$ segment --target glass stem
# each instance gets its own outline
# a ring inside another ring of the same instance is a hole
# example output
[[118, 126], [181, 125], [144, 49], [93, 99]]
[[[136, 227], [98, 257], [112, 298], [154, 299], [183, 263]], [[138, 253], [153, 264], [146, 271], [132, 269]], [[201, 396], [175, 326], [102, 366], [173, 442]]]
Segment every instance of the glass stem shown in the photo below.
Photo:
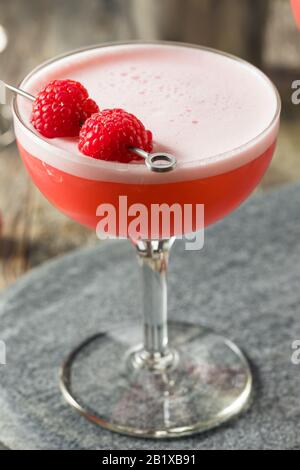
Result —
[[144, 336], [143, 348], [136, 352], [135, 359], [139, 366], [144, 366], [155, 369], [163, 369], [169, 366], [174, 360], [174, 354], [170, 350], [168, 344], [167, 311], [167, 274], [169, 251], [175, 239], [168, 240], [146, 241], [137, 241], [136, 246], [139, 263], [141, 267], [142, 292], [143, 300]]

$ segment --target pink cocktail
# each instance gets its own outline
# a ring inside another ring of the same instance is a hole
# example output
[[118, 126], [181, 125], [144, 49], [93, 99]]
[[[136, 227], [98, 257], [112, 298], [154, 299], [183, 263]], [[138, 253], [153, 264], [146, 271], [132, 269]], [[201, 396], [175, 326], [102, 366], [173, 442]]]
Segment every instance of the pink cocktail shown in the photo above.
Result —
[[[126, 196], [128, 206], [143, 204], [150, 212], [153, 204], [179, 205], [184, 211], [186, 205], [204, 204], [204, 224], [192, 215], [191, 228], [196, 231], [223, 218], [243, 202], [258, 184], [269, 165], [275, 149], [280, 117], [280, 101], [276, 89], [263, 73], [251, 65], [234, 57], [210, 49], [169, 43], [132, 43], [97, 47], [75, 52], [45, 64], [32, 72], [22, 83], [22, 87], [33, 95], [51, 79], [71, 78], [82, 82], [102, 109], [115, 107], [122, 108], [136, 115], [153, 133], [155, 141], [154, 150], [173, 154], [177, 160], [177, 168], [169, 173], [151, 173], [143, 162], [126, 164], [95, 160], [81, 154], [77, 147], [77, 139], [46, 139], [37, 134], [30, 124], [31, 104], [18, 96], [14, 106], [15, 129], [20, 153], [28, 172], [37, 186], [52, 204], [76, 221], [95, 230], [99, 221], [98, 206], [105, 203], [115, 207], [118, 221], [120, 217], [119, 197]], [[183, 235], [186, 230], [172, 225], [167, 241], [164, 231], [159, 228], [150, 241], [141, 228], [140, 237], [135, 242], [143, 270], [145, 300], [144, 305], [145, 328], [144, 345], [127, 356], [128, 381], [122, 382], [116, 367], [115, 382], [119, 396], [115, 395], [112, 384], [105, 410], [100, 402], [92, 411], [83, 396], [75, 399], [69, 386], [74, 357], [68, 361], [62, 377], [62, 389], [67, 400], [88, 418], [110, 429], [131, 434], [161, 437], [188, 434], [215, 426], [241, 411], [248, 400], [251, 388], [251, 374], [245, 357], [233, 344], [215, 335], [201, 332], [202, 350], [198, 346], [199, 335], [188, 334], [191, 325], [173, 324], [174, 335], [185, 337], [175, 351], [169, 346], [166, 325], [166, 273], [168, 249], [174, 241], [170, 237]], [[170, 374], [170, 382], [186, 384], [185, 400], [183, 406], [183, 388], [171, 390], [176, 411], [167, 424], [162, 395], [165, 374]], [[116, 351], [129, 342], [136, 325], [130, 325], [112, 340], [111, 347]], [[203, 374], [191, 377], [191, 371], [209, 367], [216, 371], [207, 384]], [[218, 371], [230, 371], [231, 386], [218, 383]], [[100, 360], [109, 360], [104, 344], [100, 342], [94, 349]], [[127, 412], [116, 416], [121, 393], [128, 403]], [[141, 409], [150, 407], [155, 411], [146, 424], [141, 421]], [[128, 237], [128, 225], [119, 225], [115, 236]], [[139, 412], [135, 408], [137, 383], [142, 389]], [[231, 374], [240, 378], [234, 382]]]
[[[100, 203], [111, 203], [118, 209], [118, 195], [127, 195], [128, 204], [141, 203], [149, 207], [154, 203], [205, 204], [205, 225], [210, 224], [223, 217], [239, 205], [257, 185], [269, 164], [274, 150], [279, 120], [274, 119], [276, 108], [276, 93], [267, 78], [256, 69], [237, 60], [206, 50], [193, 48], [155, 45], [149, 45], [114, 46], [82, 52], [54, 62], [36, 72], [23, 84], [32, 94], [36, 94], [40, 87], [52, 78], [72, 78], [83, 82], [102, 109], [108, 107], [122, 107], [137, 115], [154, 133], [156, 151], [164, 150], [174, 154], [179, 162], [175, 172], [162, 175], [149, 172], [145, 166], [140, 164], [124, 164], [96, 161], [80, 154], [76, 139], [45, 140], [31, 132], [17, 121], [16, 131], [22, 157], [29, 172], [37, 186], [56, 207], [73, 219], [94, 229], [99, 219], [95, 213]], [[29, 124], [31, 105], [20, 98], [19, 114], [24, 123]], [[122, 230], [117, 235], [128, 236]]]

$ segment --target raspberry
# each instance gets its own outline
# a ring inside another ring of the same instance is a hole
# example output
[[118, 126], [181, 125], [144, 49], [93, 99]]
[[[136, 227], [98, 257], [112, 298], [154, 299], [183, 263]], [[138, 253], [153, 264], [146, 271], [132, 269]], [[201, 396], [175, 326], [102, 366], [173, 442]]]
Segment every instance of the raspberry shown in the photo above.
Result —
[[33, 110], [31, 120], [33, 125], [39, 133], [48, 138], [61, 137], [71, 137], [78, 136], [81, 126], [93, 113], [97, 113], [99, 109], [97, 105], [93, 100], [89, 98], [88, 93], [84, 86], [80, 83], [72, 80], [53, 80], [39, 92], [36, 99], [33, 104]]
[[88, 119], [82, 127], [79, 136], [79, 150], [86, 155], [97, 159], [122, 162], [127, 163], [134, 160], [141, 160], [142, 158], [136, 155], [128, 149], [131, 147], [138, 147], [148, 152], [152, 152], [152, 133], [146, 129], [140, 120], [133, 115], [121, 109], [108, 109], [95, 114]]

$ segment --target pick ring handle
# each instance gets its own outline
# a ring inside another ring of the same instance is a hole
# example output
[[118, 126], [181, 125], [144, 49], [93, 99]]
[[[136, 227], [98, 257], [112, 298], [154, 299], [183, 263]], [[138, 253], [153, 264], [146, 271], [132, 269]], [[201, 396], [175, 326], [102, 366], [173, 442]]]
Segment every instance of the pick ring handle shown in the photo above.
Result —
[[159, 152], [159, 153], [149, 153], [145, 160], [146, 165], [151, 171], [156, 172], [162, 173], [163, 172], [167, 172], [171, 171], [175, 169], [177, 164], [177, 160], [176, 159], [172, 154]]

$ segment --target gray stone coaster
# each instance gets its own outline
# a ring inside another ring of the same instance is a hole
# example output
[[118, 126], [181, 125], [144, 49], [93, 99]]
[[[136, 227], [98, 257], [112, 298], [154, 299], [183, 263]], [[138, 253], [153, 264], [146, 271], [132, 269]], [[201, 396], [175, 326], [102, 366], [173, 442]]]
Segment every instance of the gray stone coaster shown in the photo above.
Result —
[[139, 274], [134, 252], [129, 243], [116, 241], [96, 248], [79, 251], [51, 262], [31, 272], [2, 294], [0, 305], [1, 339], [7, 343], [7, 365], [0, 367], [0, 439], [5, 445], [15, 449], [259, 449], [300, 448], [299, 424], [300, 414], [300, 366], [292, 363], [292, 342], [300, 337], [300, 186], [292, 186], [264, 197], [256, 197], [225, 220], [206, 231], [205, 248], [199, 252], [186, 252], [182, 242], [176, 242], [171, 258], [169, 282], [170, 318], [209, 325], [232, 339], [243, 348], [252, 364], [255, 382], [253, 402], [250, 410], [238, 419], [212, 432], [189, 438], [164, 441], [144, 440], [122, 436], [105, 431], [86, 421], [65, 404], [58, 387], [58, 369], [62, 360], [74, 346], [95, 332], [111, 328], [130, 318], [140, 321], [137, 283]]

